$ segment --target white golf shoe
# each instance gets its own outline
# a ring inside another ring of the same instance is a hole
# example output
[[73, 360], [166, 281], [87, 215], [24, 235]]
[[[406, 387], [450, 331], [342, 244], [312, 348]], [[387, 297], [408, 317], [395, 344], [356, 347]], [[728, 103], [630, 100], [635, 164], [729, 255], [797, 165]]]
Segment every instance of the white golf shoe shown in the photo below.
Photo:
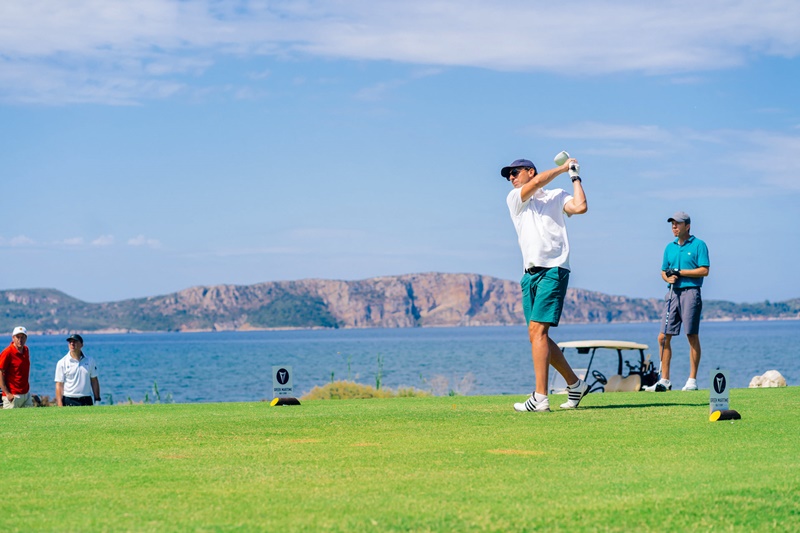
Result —
[[567, 386], [568, 401], [559, 406], [563, 409], [573, 409], [577, 407], [583, 397], [587, 394], [589, 387], [585, 381], [579, 379], [573, 386]]
[[670, 381], [662, 378], [657, 382], [653, 385], [644, 388], [643, 390], [649, 392], [663, 392], [668, 391], [672, 389], [672, 385]]
[[543, 400], [537, 401], [535, 399], [535, 390], [526, 401], [522, 403], [514, 403], [514, 409], [519, 412], [550, 412], [549, 399], [546, 395]]

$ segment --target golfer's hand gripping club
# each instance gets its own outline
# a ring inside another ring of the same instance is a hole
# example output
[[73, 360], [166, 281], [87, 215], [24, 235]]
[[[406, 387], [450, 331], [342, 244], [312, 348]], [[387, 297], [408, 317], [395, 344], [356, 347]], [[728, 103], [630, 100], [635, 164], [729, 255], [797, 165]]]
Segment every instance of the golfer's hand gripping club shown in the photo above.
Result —
[[571, 178], [581, 177], [580, 176], [580, 165], [576, 162], [578, 161], [575, 161], [570, 164], [569, 170], [569, 174]]
[[680, 275], [680, 270], [678, 269], [667, 268], [664, 272], [666, 279], [667, 277], [667, 282], [671, 285], [677, 282]]

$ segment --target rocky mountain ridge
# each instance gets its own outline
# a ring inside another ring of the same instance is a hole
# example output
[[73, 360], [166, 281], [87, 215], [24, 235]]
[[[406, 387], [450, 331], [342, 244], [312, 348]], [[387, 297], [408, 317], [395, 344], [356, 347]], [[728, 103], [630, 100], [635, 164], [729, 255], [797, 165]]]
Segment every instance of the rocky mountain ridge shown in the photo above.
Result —
[[[0, 331], [22, 323], [32, 332], [53, 333], [71, 331], [216, 331], [282, 328], [341, 328], [509, 325], [524, 324], [519, 283], [476, 274], [421, 273], [396, 276], [386, 276], [354, 281], [313, 279], [271, 282], [243, 286], [235, 285], [197, 286], [166, 295], [102, 303], [87, 303], [53, 289], [25, 289], [0, 291]], [[642, 322], [659, 320], [663, 309], [661, 299], [631, 298], [572, 288], [567, 293], [562, 323]], [[774, 304], [734, 304], [730, 302], [705, 302], [704, 319], [800, 318], [800, 298]]]

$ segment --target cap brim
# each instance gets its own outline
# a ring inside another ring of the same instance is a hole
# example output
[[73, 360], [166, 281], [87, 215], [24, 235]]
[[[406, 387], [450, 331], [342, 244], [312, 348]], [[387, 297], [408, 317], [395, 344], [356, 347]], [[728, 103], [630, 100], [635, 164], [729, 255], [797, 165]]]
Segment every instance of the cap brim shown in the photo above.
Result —
[[503, 167], [501, 170], [501, 176], [507, 179], [509, 178], [511, 169], [515, 167]]

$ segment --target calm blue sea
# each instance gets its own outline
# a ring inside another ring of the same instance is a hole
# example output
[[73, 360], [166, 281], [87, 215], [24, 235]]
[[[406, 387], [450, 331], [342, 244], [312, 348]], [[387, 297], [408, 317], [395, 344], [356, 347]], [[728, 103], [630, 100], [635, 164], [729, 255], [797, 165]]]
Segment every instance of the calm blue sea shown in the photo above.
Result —
[[[98, 359], [103, 399], [142, 401], [147, 393], [151, 399], [156, 382], [163, 400], [169, 394], [175, 402], [208, 402], [253, 401], [272, 398], [272, 365], [292, 365], [296, 397], [334, 379], [351, 379], [374, 386], [380, 371], [382, 386], [394, 388], [401, 386], [443, 390], [453, 389], [468, 394], [528, 394], [533, 388], [533, 370], [526, 328], [520, 327], [484, 327], [186, 333], [85, 335], [84, 351]], [[790, 386], [800, 384], [800, 321], [761, 321], [757, 322], [704, 322], [701, 327], [703, 354], [699, 375], [701, 388], [708, 388], [708, 376], [713, 367], [728, 369], [733, 387], [747, 387], [751, 378], [774, 368], [782, 373]], [[553, 340], [612, 339], [648, 343], [653, 360], [658, 361], [657, 323], [595, 325], [562, 325], [551, 330]], [[54, 396], [53, 378], [56, 361], [67, 352], [66, 336], [31, 336], [28, 343], [32, 358], [31, 381], [33, 393]], [[685, 337], [673, 338], [672, 382], [681, 387], [688, 376], [688, 347]], [[616, 372], [616, 353], [601, 358], [599, 351], [594, 366], [608, 376]], [[571, 360], [574, 367], [585, 367], [585, 360]]]

